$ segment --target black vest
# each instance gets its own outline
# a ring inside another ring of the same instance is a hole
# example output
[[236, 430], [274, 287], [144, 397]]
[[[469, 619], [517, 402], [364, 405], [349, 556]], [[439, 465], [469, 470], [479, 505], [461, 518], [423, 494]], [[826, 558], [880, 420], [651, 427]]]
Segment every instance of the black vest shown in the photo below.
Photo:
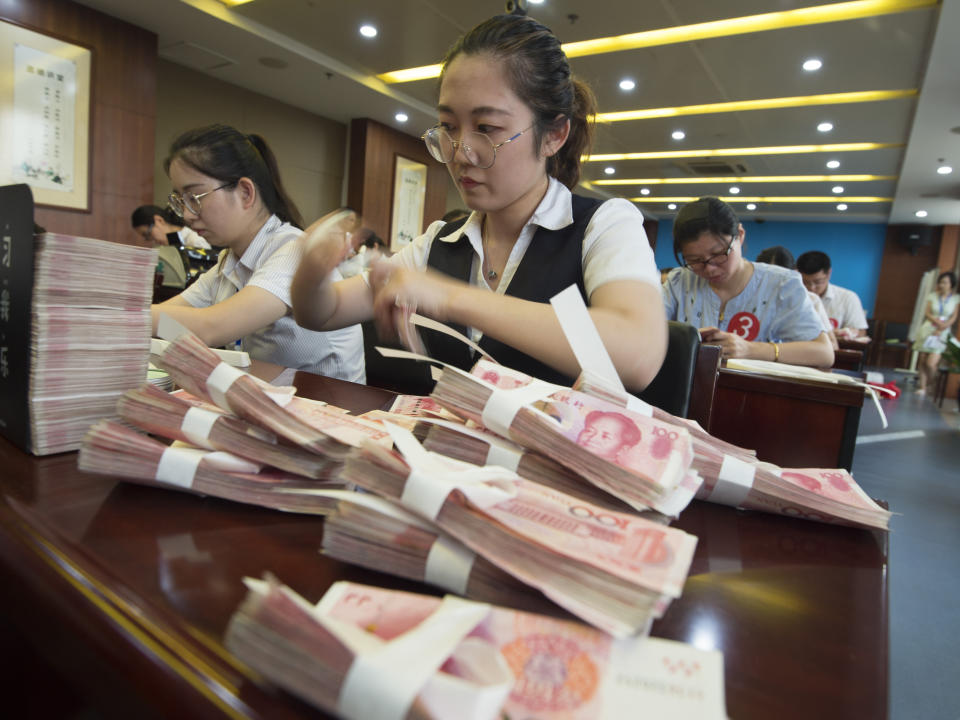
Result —
[[[572, 195], [573, 223], [556, 231], [539, 227], [536, 232], [504, 294], [533, 302], [548, 303], [552, 297], [572, 284], [576, 285], [587, 303], [583, 276], [582, 249], [585, 230], [601, 201], [591, 198]], [[485, 334], [479, 345], [501, 364], [546, 381], [569, 386], [575, 381], [530, 356]], [[429, 253], [428, 266], [458, 280], [470, 283], [470, 272], [475, 254], [465, 234], [461, 234], [455, 242], [445, 242], [435, 238]], [[478, 355], [462, 342], [437, 332], [421, 328], [420, 332], [429, 353], [434, 358], [467, 370], [476, 362]], [[443, 226], [436, 237], [442, 237], [457, 230], [465, 223], [464, 219]], [[451, 324], [458, 331], [466, 335], [464, 326]]]

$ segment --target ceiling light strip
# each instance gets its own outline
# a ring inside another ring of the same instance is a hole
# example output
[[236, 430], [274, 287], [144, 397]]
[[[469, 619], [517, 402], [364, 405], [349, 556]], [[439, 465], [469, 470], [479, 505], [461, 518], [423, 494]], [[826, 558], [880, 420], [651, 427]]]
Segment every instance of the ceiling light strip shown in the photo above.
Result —
[[[836, 203], [840, 202], [847, 203], [891, 203], [894, 198], [886, 197], [856, 196], [851, 197], [841, 196], [759, 196], [752, 197], [747, 196], [733, 195], [718, 198], [729, 203]], [[684, 196], [664, 197], [643, 196], [628, 199], [632, 202], [639, 203], [683, 203], [690, 202], [700, 199], [696, 196]]]
[[[858, 19], [936, 6], [940, 0], [855, 0], [846, 2], [727, 19], [575, 42], [563, 44], [563, 49], [569, 58], [687, 42], [778, 29]], [[389, 84], [434, 78], [440, 76], [441, 64], [431, 65], [388, 72], [376, 76], [382, 81]]]
[[865, 143], [843, 143], [831, 144], [730, 148], [622, 153], [589, 155], [582, 158], [583, 162], [603, 162], [623, 160], [639, 160], [677, 158], [735, 156], [780, 155], [813, 153], [865, 151], [904, 147], [901, 143]]
[[812, 106], [886, 101], [914, 97], [919, 93], [916, 89], [899, 90], [863, 91], [762, 99], [661, 108], [651, 108], [616, 112], [598, 113], [595, 117], [595, 121], [607, 123], [704, 114], [789, 108]]
[[595, 185], [669, 185], [702, 184], [799, 182], [864, 182], [893, 180], [898, 179], [896, 175], [845, 174], [847, 175], [795, 175], [773, 176], [750, 176], [659, 178], [607, 179], [598, 179], [591, 181]]

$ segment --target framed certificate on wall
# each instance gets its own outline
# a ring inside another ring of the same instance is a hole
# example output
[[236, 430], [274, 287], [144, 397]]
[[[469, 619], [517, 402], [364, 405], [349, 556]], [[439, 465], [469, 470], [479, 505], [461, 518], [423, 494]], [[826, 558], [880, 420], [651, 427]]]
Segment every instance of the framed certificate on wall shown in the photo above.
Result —
[[90, 90], [92, 50], [0, 20], [0, 185], [23, 183], [30, 185], [36, 204], [89, 211]]
[[427, 165], [395, 154], [394, 180], [390, 245], [390, 250], [395, 253], [410, 242], [422, 232], [427, 181]]

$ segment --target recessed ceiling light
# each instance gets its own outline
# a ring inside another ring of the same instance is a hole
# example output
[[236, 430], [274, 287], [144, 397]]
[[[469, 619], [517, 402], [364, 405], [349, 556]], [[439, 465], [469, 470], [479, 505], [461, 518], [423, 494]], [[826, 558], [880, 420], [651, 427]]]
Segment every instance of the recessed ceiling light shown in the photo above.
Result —
[[836, 206], [838, 211], [843, 211], [847, 210], [848, 207], [846, 203], [841, 203]]
[[610, 166], [604, 168], [604, 173], [608, 175], [614, 175], [616, 171], [614, 167]]
[[640, 194], [645, 196], [650, 194], [650, 190], [647, 188], [643, 188], [639, 191], [642, 193]]
[[808, 58], [802, 65], [803, 70], [810, 72], [818, 70], [822, 67], [822, 61], [817, 58]]
[[832, 123], [828, 122], [823, 122], [817, 125], [817, 130], [824, 133], [832, 131], [833, 127], [834, 127]]
[[364, 24], [359, 29], [360, 34], [368, 38], [372, 38], [378, 35], [378, 30], [374, 25]]
[[729, 188], [729, 193], [734, 195], [740, 193], [740, 188], [736, 186], [733, 186]]
[[826, 167], [830, 169], [835, 169], [840, 167], [840, 162], [837, 160], [831, 160], [826, 163]]
[[920, 210], [916, 211], [915, 216], [919, 218], [923, 218], [927, 217], [928, 213], [926, 210]]
[[674, 140], [683, 140], [685, 137], [685, 132], [682, 130], [674, 130], [671, 135]]
[[543, 0], [527, 0], [532, 4], [541, 4], [545, 1]]
[[953, 169], [951, 166], [942, 165], [937, 168], [937, 173], [943, 175], [952, 173]]
[[677, 206], [675, 203], [672, 203], [668, 204], [668, 209], [673, 210], [674, 210], [678, 207]]
[[844, 192], [844, 187], [839, 185], [832, 187], [832, 192], [835, 194], [840, 194]]
[[[803, 7], [742, 17], [695, 23], [691, 25], [661, 28], [612, 37], [588, 39], [576, 42], [564, 43], [563, 50], [568, 59], [592, 55], [691, 42], [707, 39], [842, 21], [916, 10], [921, 7], [930, 7], [939, 4], [934, 0], [862, 0], [852, 5], [848, 2], [834, 2], [814, 7]], [[442, 69], [440, 64], [383, 73], [377, 77], [386, 83], [407, 82], [438, 77]]]
[[397, 112], [395, 116], [396, 121], [400, 123], [404, 123], [408, 121], [409, 118], [407, 114], [403, 112]]
[[757, 205], [753, 203], [750, 203], [746, 205], [746, 209], [749, 210], [756, 210], [757, 206]]
[[635, 89], [636, 85], [635, 81], [629, 78], [624, 78], [619, 82], [619, 86], [621, 90], [628, 91]]

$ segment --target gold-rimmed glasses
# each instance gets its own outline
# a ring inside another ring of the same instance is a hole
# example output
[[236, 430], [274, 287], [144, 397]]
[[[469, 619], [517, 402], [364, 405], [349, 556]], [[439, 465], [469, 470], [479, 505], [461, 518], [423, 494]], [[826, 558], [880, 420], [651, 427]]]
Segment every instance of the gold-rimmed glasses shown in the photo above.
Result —
[[236, 182], [228, 182], [203, 193], [197, 194], [189, 192], [182, 194], [175, 191], [171, 192], [168, 197], [168, 201], [171, 208], [179, 217], [184, 217], [184, 211], [188, 210], [194, 215], [199, 216], [201, 212], [201, 199], [210, 194], [224, 188], [234, 185]]
[[481, 169], [487, 169], [493, 166], [496, 158], [496, 150], [514, 141], [534, 126], [532, 125], [500, 143], [494, 144], [488, 135], [477, 132], [470, 132], [464, 133], [460, 140], [453, 140], [445, 129], [438, 125], [429, 129], [421, 136], [431, 156], [438, 161], [446, 164], [452, 161], [458, 149], [469, 164]]

